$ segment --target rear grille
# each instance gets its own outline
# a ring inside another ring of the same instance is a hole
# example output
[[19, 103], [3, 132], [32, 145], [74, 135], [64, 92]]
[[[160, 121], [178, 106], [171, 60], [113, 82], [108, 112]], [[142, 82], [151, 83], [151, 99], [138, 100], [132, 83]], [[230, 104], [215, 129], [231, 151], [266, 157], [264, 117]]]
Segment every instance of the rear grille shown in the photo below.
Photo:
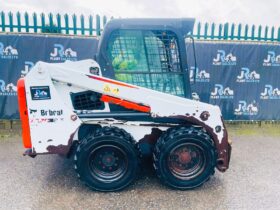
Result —
[[101, 94], [91, 91], [85, 91], [83, 92], [75, 93], [71, 93], [71, 97], [73, 106], [75, 110], [103, 110], [105, 107], [104, 102], [100, 101], [101, 95]]

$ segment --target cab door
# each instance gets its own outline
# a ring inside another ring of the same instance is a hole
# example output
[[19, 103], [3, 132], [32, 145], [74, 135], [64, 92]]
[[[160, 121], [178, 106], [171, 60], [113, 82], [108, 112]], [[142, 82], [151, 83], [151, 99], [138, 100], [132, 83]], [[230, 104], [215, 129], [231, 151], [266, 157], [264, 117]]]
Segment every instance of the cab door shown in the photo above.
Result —
[[138, 30], [120, 29], [112, 32], [112, 33], [109, 39], [106, 51], [107, 57], [113, 69], [115, 79], [132, 84], [175, 95], [183, 97], [186, 97], [186, 87], [185, 83], [187, 79], [186, 76], [187, 72], [182, 68], [177, 36], [172, 31], [150, 30]]

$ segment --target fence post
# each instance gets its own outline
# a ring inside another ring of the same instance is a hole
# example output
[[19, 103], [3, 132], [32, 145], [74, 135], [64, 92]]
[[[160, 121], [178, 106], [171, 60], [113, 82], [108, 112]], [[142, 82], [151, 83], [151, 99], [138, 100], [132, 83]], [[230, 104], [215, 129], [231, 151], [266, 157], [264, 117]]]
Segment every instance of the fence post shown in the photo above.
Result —
[[51, 32], [51, 34], [54, 30], [53, 16], [52, 12], [51, 14], [50, 12], [48, 16], [49, 20], [49, 32]]
[[45, 15], [43, 12], [41, 15], [41, 31], [45, 31]]
[[76, 14], [73, 14], [72, 18], [73, 24], [73, 30], [75, 36], [77, 33], [77, 18]]
[[232, 23], [231, 28], [231, 34], [230, 38], [232, 41], [235, 37], [234, 36], [235, 29], [235, 25], [236, 24]]
[[224, 39], [228, 39], [228, 35], [229, 29], [228, 25], [230, 24], [226, 23], [224, 25]]
[[265, 29], [265, 33], [264, 40], [267, 41], [268, 39], [268, 26], [266, 26]]
[[197, 39], [200, 39], [201, 29], [201, 22], [199, 22], [197, 26]]
[[58, 30], [61, 34], [61, 15], [59, 14], [56, 15], [57, 27]]
[[205, 23], [204, 28], [204, 39], [207, 39], [208, 37], [208, 30], [209, 24], [207, 23]]
[[10, 12], [8, 13], [9, 23], [9, 28], [10, 32], [13, 32], [13, 26], [14, 28], [13, 21], [13, 16], [12, 12]]
[[5, 32], [6, 25], [5, 24], [5, 14], [2, 10], [1, 14], [2, 26], [2, 31]]
[[100, 16], [98, 15], [96, 15], [96, 32], [98, 36], [101, 34], [100, 25]]
[[260, 25], [259, 24], [258, 31], [258, 39], [260, 42], [261, 38], [262, 26]]
[[255, 38], [255, 25], [253, 25], [251, 31], [251, 39], [254, 40]]
[[16, 17], [17, 21], [17, 28], [18, 32], [21, 32], [21, 16], [19, 12], [17, 12], [16, 15], [17, 19]]
[[37, 33], [38, 29], [37, 18], [37, 14], [35, 13], [33, 13], [33, 24], [34, 32]]
[[69, 18], [68, 14], [66, 14], [64, 15], [65, 27], [65, 33], [68, 34], [69, 34]]
[[218, 39], [222, 39], [222, 33], [223, 25], [221, 24], [219, 24], [219, 29], [218, 27], [219, 30], [218, 35]]
[[107, 17], [105, 16], [103, 16], [103, 30], [105, 25], [106, 25], [107, 21]]
[[278, 27], [278, 32], [277, 41], [279, 41], [280, 43], [280, 27]]
[[271, 41], [274, 41], [274, 27], [272, 27], [271, 30]]
[[237, 39], [240, 40], [241, 39], [241, 35], [242, 27], [241, 22], [238, 26], [238, 32]]
[[27, 12], [26, 11], [24, 15], [25, 21], [25, 28], [26, 32], [29, 32], [29, 16]]
[[84, 35], [85, 34], [84, 25], [84, 16], [82, 15], [80, 16], [81, 30], [81, 34]]
[[248, 33], [249, 27], [247, 23], [245, 26], [245, 28], [244, 39], [247, 40], [248, 38]]
[[215, 25], [213, 22], [211, 25], [211, 39], [214, 39], [215, 37]]
[[89, 34], [92, 35], [93, 35], [93, 17], [91, 14], [89, 17]]

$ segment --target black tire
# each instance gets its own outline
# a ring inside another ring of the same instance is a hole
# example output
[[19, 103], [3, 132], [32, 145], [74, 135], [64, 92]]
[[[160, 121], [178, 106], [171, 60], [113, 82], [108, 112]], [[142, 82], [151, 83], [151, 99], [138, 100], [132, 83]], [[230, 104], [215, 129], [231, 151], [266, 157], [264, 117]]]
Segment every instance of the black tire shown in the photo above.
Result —
[[139, 167], [139, 157], [135, 142], [132, 136], [124, 130], [116, 127], [103, 127], [97, 129], [93, 132], [90, 132], [81, 142], [78, 146], [74, 157], [75, 165], [75, 170], [77, 171], [78, 175], [83, 182], [91, 188], [98, 191], [117, 191], [126, 187], [132, 183], [137, 176]]
[[155, 146], [153, 157], [155, 170], [160, 180], [166, 185], [173, 188], [182, 190], [191, 189], [200, 186], [210, 178], [210, 176], [214, 174], [217, 158], [215, 147], [213, 142], [209, 135], [202, 129], [197, 127], [175, 127], [168, 130], [162, 135]]

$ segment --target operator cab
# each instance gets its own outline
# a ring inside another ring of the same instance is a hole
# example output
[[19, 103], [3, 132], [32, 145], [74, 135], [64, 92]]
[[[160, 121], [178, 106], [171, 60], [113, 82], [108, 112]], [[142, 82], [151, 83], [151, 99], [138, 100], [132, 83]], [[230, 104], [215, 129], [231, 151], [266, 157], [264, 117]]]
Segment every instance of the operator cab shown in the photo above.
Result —
[[186, 55], [186, 50], [185, 39], [186, 35], [192, 32], [194, 23], [194, 19], [114, 19], [107, 23], [99, 43], [97, 61], [100, 64], [103, 76], [139, 86], [183, 97], [190, 98], [191, 94]]

